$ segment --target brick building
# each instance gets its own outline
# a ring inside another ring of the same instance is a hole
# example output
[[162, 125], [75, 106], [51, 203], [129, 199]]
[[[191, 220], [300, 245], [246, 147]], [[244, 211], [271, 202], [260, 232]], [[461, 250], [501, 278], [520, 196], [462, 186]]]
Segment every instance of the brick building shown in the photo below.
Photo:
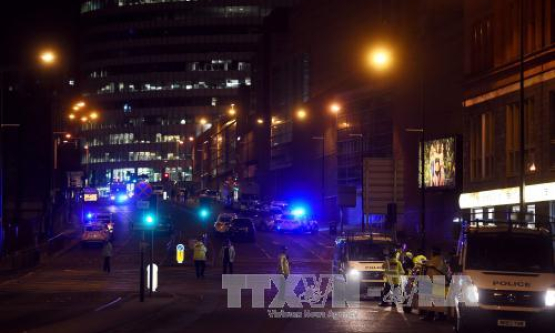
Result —
[[[519, 211], [519, 186], [521, 182], [521, 170], [525, 170], [525, 185], [524, 197], [527, 212], [543, 217], [555, 215], [555, 67], [554, 2], [542, 0], [516, 1], [486, 1], [466, 0], [465, 5], [465, 71], [466, 77], [464, 103], [465, 110], [464, 179], [464, 193], [460, 199], [461, 208], [479, 218], [489, 220]], [[524, 86], [524, 167], [521, 169], [520, 129], [521, 121], [521, 72]]]

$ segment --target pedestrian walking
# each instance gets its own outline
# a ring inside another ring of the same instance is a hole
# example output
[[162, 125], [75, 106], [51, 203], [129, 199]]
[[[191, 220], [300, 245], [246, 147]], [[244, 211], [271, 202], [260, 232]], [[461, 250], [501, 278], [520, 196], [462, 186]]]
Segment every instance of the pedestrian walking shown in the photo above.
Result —
[[280, 254], [278, 257], [278, 272], [283, 275], [286, 279], [289, 276], [290, 272], [290, 261], [287, 253], [289, 249], [285, 246], [283, 246]]
[[207, 249], [203, 242], [201, 237], [195, 244], [193, 250], [193, 258], [195, 265], [196, 275], [197, 279], [203, 279], [204, 277], [204, 273], [206, 265], [206, 257]]
[[229, 274], [233, 274], [233, 263], [235, 259], [235, 250], [233, 245], [230, 240], [227, 240], [222, 247], [221, 251], [220, 252], [220, 256], [222, 260], [223, 270], [223, 274], [227, 274], [228, 268], [229, 270]]
[[110, 273], [111, 269], [111, 262], [112, 252], [113, 248], [111, 243], [109, 240], [105, 241], [102, 250], [102, 255], [104, 259], [103, 264], [103, 271], [109, 273]]

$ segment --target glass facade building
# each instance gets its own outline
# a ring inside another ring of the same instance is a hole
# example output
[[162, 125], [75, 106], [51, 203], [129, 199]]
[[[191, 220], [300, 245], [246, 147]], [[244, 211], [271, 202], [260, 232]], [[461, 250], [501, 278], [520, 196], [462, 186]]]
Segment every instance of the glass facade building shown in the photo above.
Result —
[[83, 144], [86, 148], [82, 163], [89, 172], [90, 180], [93, 184], [101, 184], [116, 180], [129, 180], [135, 175], [148, 175], [151, 181], [159, 181], [163, 172], [169, 172], [172, 180], [191, 180], [191, 156], [193, 145], [191, 140], [210, 128], [239, 97], [239, 89], [256, 85], [253, 78], [257, 50], [264, 18], [276, 7], [293, 5], [294, 0], [257, 1], [253, 0], [164, 0], [92, 0], [82, 2], [81, 59], [82, 87], [84, 98], [99, 111], [100, 121], [81, 125]]

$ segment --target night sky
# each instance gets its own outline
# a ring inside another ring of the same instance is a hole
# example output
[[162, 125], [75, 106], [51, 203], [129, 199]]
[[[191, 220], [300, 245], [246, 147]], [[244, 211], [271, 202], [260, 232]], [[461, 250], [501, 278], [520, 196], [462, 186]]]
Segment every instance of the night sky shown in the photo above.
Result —
[[75, 62], [79, 12], [79, 0], [8, 0], [2, 2], [2, 8], [0, 14], [1, 35], [0, 40], [0, 63], [2, 67], [25, 64], [24, 58], [34, 55], [41, 47], [52, 46], [58, 49], [64, 59], [64, 64], [71, 68]]

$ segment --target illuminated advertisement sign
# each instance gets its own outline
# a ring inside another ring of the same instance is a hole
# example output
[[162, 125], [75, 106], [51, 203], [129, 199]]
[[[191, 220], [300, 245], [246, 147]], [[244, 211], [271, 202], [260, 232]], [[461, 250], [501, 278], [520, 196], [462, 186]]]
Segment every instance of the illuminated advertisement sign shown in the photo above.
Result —
[[[424, 142], [424, 183], [426, 188], [454, 188], [456, 184], [456, 142], [455, 137], [449, 137]], [[420, 159], [419, 168], [419, 172], [421, 172], [422, 164]], [[421, 181], [421, 177], [419, 177], [419, 186], [422, 187]], [[419, 158], [422, 156], [421, 151], [419, 151]]]
[[84, 201], [87, 202], [94, 202], [98, 201], [98, 194], [96, 193], [85, 193], [84, 196]]
[[[471, 193], [463, 193], [459, 198], [459, 205], [461, 209], [479, 208], [506, 205], [514, 205], [520, 202], [519, 187], [511, 187]], [[550, 183], [544, 183], [529, 185], [525, 186], [524, 193], [525, 202], [528, 203], [551, 201], [555, 201], [555, 182]]]

